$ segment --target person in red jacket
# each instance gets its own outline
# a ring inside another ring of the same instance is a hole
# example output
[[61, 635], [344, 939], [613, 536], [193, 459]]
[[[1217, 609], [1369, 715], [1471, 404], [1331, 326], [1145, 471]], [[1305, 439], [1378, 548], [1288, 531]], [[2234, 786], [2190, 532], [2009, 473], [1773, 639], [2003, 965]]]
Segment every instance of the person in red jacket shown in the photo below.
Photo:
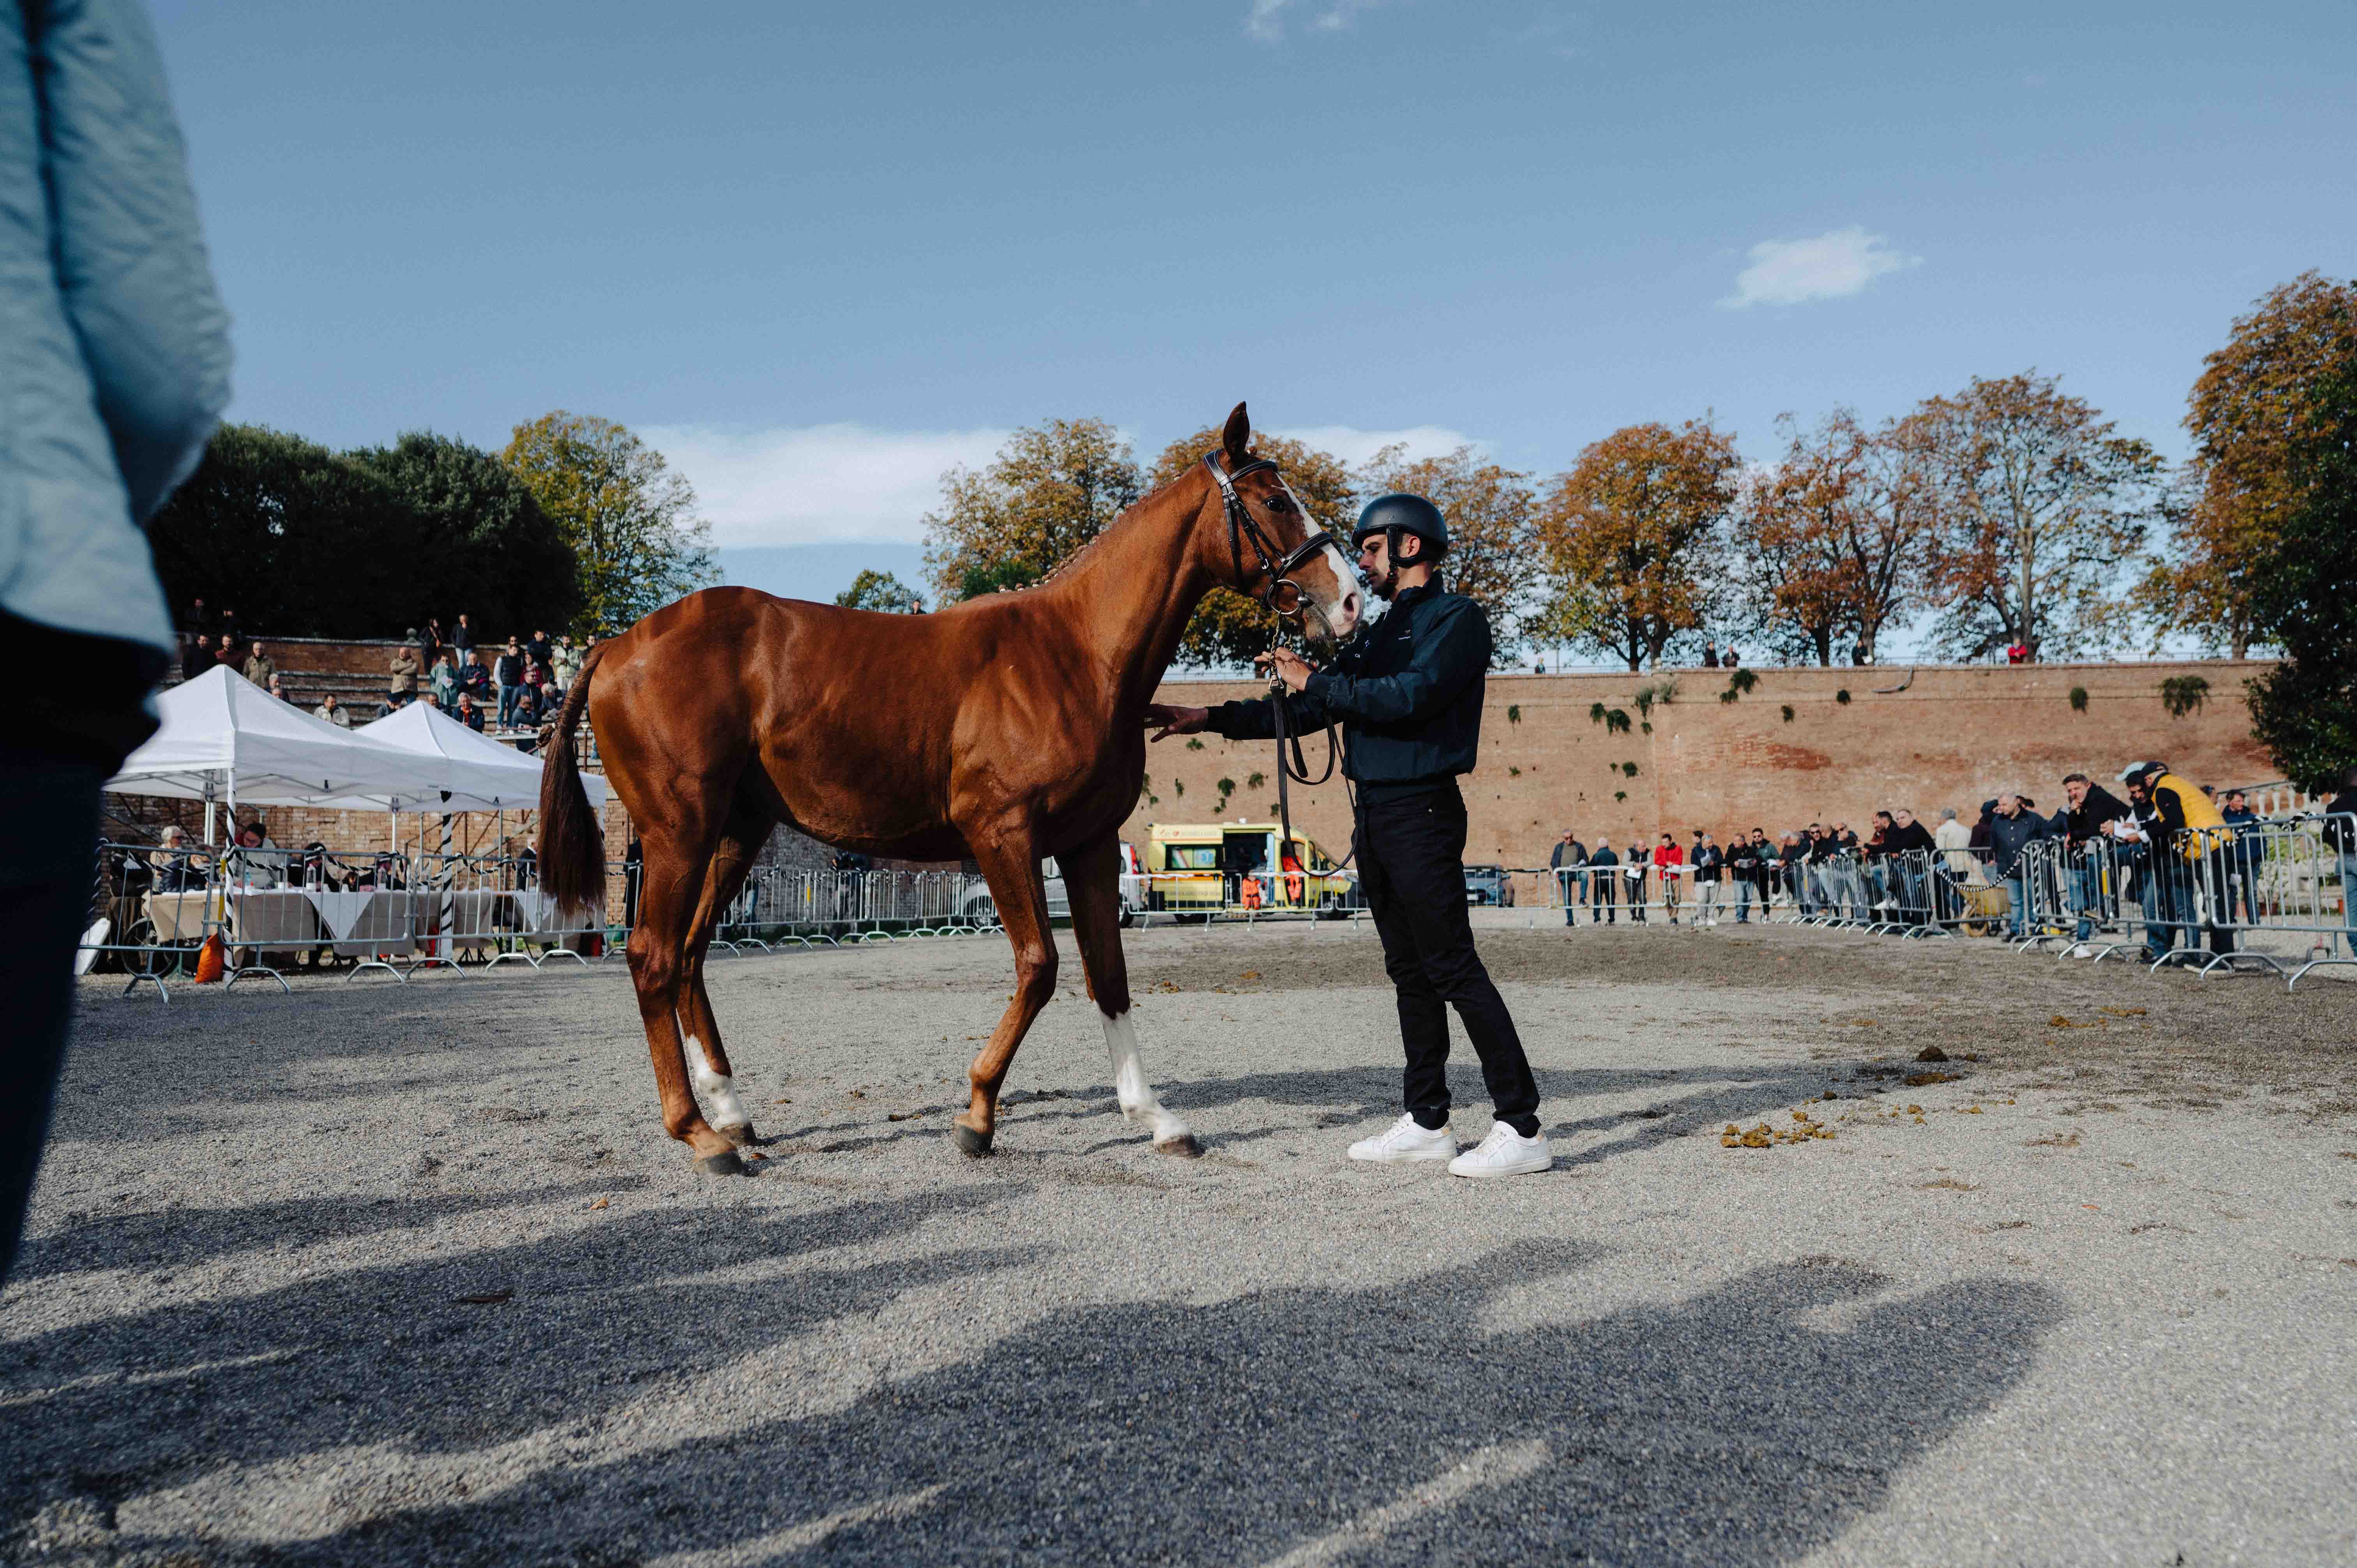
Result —
[[1679, 886], [1684, 864], [1684, 853], [1671, 833], [1665, 832], [1659, 835], [1659, 842], [1652, 853], [1652, 862], [1661, 879], [1662, 896], [1671, 923], [1678, 923]]

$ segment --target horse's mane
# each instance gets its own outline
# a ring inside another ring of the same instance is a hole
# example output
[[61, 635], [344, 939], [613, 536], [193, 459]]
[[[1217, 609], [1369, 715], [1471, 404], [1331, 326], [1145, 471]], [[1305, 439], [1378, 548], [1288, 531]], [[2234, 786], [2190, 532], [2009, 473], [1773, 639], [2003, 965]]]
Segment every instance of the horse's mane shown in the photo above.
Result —
[[1189, 468], [1149, 491], [1123, 510], [1094, 536], [1064, 556], [1038, 579], [1021, 589], [999, 591], [1021, 592], [1047, 585], [1072, 568], [1156, 498], [1190, 476], [1194, 467], [1190, 465]]

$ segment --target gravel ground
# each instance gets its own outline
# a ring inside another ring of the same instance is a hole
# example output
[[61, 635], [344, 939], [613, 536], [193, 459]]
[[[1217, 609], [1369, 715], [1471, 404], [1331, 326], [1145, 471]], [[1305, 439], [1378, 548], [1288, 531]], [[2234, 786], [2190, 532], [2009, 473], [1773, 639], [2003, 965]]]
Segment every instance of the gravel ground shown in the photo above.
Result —
[[[167, 1008], [91, 982], [27, 1253], [0, 1299], [0, 1546], [23, 1563], [701, 1565], [798, 1563], [2314, 1563], [2357, 1561], [2357, 988], [2166, 974], [1806, 930], [1532, 928], [1510, 912], [1481, 940], [1530, 1043], [1558, 1157], [1552, 1174], [1485, 1184], [1346, 1162], [1341, 1148], [1394, 1113], [1396, 1030], [1371, 933], [1340, 926], [1134, 932], [1130, 941], [1148, 1069], [1205, 1140], [1200, 1161], [1162, 1158], [1118, 1118], [1077, 961], [1017, 1064], [996, 1156], [969, 1162], [946, 1139], [965, 1062], [1004, 1000], [1010, 971], [995, 939], [716, 961], [712, 992], [769, 1155], [755, 1180], [703, 1177], [661, 1133], [627, 979], [618, 967], [181, 993]], [[1792, 1128], [1797, 1109], [1836, 1136], [1724, 1148], [1723, 1126]], [[1470, 1052], [1456, 1067], [1461, 1138], [1488, 1128]]]

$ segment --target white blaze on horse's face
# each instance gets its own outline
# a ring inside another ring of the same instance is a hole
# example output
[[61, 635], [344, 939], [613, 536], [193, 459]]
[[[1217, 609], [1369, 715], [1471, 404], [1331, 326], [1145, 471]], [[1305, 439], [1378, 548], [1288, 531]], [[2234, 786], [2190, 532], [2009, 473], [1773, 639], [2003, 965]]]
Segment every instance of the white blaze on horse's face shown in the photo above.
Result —
[[[1311, 583], [1301, 584], [1305, 595], [1316, 608], [1331, 640], [1338, 643], [1349, 638], [1359, 619], [1361, 606], [1357, 576], [1338, 547], [1329, 542], [1315, 559], [1324, 565], [1331, 577], [1331, 585], [1323, 588]], [[1307, 531], [1313, 526], [1312, 515], [1281, 475], [1277, 481]], [[1310, 624], [1304, 615], [1305, 629]]]

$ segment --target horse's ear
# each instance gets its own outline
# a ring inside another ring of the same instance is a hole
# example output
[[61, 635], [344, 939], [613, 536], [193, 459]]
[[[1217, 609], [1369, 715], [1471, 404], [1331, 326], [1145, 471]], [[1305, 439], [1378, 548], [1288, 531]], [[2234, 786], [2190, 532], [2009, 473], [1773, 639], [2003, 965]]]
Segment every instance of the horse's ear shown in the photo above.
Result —
[[1240, 402], [1227, 419], [1222, 435], [1222, 445], [1231, 467], [1240, 467], [1247, 461], [1251, 430], [1246, 403]]

